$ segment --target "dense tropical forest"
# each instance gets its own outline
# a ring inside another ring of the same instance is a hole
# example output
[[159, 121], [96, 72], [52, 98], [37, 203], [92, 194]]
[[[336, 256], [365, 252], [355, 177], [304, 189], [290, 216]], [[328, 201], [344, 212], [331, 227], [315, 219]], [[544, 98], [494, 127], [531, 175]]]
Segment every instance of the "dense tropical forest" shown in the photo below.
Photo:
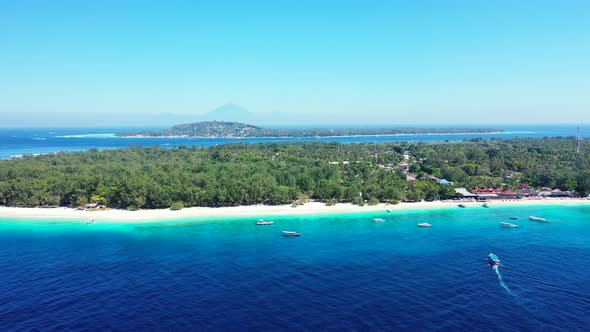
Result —
[[165, 130], [155, 131], [129, 132], [117, 133], [116, 136], [147, 136], [151, 137], [172, 136], [201, 137], [319, 137], [342, 136], [383, 135], [414, 134], [473, 133], [482, 133], [503, 132], [499, 129], [483, 128], [335, 128], [283, 129], [278, 129], [264, 128], [257, 126], [235, 122], [213, 121], [206, 121], [194, 123], [177, 125]]
[[[583, 195], [590, 193], [590, 153], [586, 145], [578, 155], [575, 150], [575, 140], [571, 138], [552, 138], [550, 139], [477, 140], [449, 143], [388, 143], [382, 144], [289, 143], [232, 144], [202, 148], [197, 146], [168, 148], [156, 147], [135, 147], [126, 149], [64, 153], [25, 157], [0, 161], [0, 205], [15, 206], [81, 206], [93, 201], [112, 207], [133, 209], [140, 208], [161, 208], [191, 206], [228, 206], [258, 204], [281, 204], [302, 202], [309, 198], [332, 204], [338, 202], [352, 202], [356, 204], [442, 199], [455, 195], [454, 187], [492, 186], [513, 189], [525, 184], [535, 187], [545, 187], [574, 190]], [[437, 184], [436, 178], [454, 181], [454, 185]], [[408, 174], [414, 174], [416, 180], [408, 180]]]

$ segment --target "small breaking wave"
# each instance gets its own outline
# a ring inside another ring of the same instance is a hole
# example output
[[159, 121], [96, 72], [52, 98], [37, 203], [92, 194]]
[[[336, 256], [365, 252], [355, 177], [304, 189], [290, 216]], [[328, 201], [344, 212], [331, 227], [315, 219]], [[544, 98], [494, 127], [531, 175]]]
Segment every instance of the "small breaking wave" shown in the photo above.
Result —
[[113, 138], [117, 137], [114, 133], [110, 133], [102, 134], [94, 133], [96, 134], [87, 134], [67, 135], [63, 135], [57, 136], [55, 137], [62, 138]]

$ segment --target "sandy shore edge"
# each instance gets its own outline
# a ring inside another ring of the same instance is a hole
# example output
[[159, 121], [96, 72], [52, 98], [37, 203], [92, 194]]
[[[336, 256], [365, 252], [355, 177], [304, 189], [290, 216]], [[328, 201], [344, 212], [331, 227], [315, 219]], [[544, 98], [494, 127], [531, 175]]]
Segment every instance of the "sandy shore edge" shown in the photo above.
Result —
[[[96, 222], [154, 222], [195, 218], [251, 217], [256, 218], [266, 218], [274, 216], [288, 216], [326, 214], [339, 214], [372, 212], [399, 211], [456, 208], [458, 201], [437, 201], [433, 202], [401, 203], [396, 205], [386, 204], [380, 204], [373, 206], [358, 206], [345, 203], [327, 207], [324, 203], [312, 202], [294, 208], [289, 205], [280, 205], [276, 206], [260, 205], [216, 208], [200, 207], [187, 208], [177, 211], [165, 209], [130, 211], [113, 209], [93, 211], [81, 210], [70, 208], [38, 208], [0, 207], [0, 218], [19, 219], [46, 219], [51, 220], [58, 219], [87, 220], [94, 218]], [[539, 199], [534, 200], [494, 201], [489, 202], [489, 207], [500, 206], [549, 205], [571, 205], [590, 204], [590, 199]], [[468, 207], [481, 207], [481, 202], [461, 202]]]

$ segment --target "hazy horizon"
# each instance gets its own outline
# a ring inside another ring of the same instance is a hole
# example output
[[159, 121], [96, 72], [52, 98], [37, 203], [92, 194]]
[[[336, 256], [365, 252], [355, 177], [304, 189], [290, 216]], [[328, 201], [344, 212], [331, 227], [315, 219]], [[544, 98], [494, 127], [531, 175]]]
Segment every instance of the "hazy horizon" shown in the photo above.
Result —
[[217, 108], [230, 104], [224, 119], [266, 126], [433, 126], [566, 125], [590, 123], [590, 43], [590, 25], [587, 18], [590, 3], [582, 1], [533, 1], [517, 2], [432, 1], [410, 2], [378, 1], [280, 1], [153, 2], [108, 0], [99, 2], [45, 1], [5, 2], [0, 4], [0, 127], [161, 127], [213, 119]]
[[[329, 129], [344, 128], [348, 129], [357, 128], [413, 128], [424, 129], [455, 128], [478, 129], [478, 128], [499, 129], [507, 131], [528, 131], [537, 129], [571, 129], [574, 137], [578, 128], [584, 136], [588, 128], [590, 128], [590, 123], [564, 123], [560, 124], [542, 123], [538, 124], [516, 123], [505, 124], [497, 123], [450, 124], [434, 123], [425, 123], [415, 124], [372, 124], [368, 123], [348, 124], [290, 124], [284, 123], [270, 124], [246, 123], [247, 124], [267, 128], [285, 129], [294, 128], [322, 128]], [[7, 130], [11, 129], [18, 130], [54, 129], [58, 130], [77, 129], [83, 130], [87, 133], [87, 130], [96, 129], [102, 130], [107, 129], [116, 129], [120, 130], [129, 129], [145, 130], [150, 129], [168, 129], [174, 125], [190, 123], [192, 122], [180, 122], [170, 125], [166, 124], [138, 125], [129, 124], [127, 125], [93, 125], [31, 126], [0, 126], [0, 130]]]

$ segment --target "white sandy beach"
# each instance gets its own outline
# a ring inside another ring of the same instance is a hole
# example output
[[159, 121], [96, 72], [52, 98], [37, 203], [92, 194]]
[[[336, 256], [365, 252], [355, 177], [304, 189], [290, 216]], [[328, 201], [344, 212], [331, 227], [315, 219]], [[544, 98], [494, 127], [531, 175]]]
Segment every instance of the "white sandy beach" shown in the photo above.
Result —
[[[350, 204], [338, 204], [334, 206], [327, 206], [323, 203], [311, 202], [294, 208], [289, 205], [280, 205], [276, 206], [260, 205], [216, 208], [200, 207], [187, 208], [177, 211], [172, 211], [168, 209], [145, 210], [133, 211], [111, 209], [91, 211], [68, 208], [38, 208], [0, 207], [0, 218], [21, 219], [60, 219], [87, 220], [94, 217], [97, 222], [143, 222], [215, 217], [242, 217], [265, 218], [273, 216], [294, 215], [337, 214], [383, 211], [390, 209], [394, 211], [457, 208], [458, 201], [438, 201], [433, 202], [401, 203], [397, 205], [383, 204], [372, 206], [367, 205], [362, 207]], [[571, 205], [590, 204], [590, 199], [538, 199], [536, 200], [525, 200], [493, 201], [489, 202], [490, 207], [499, 206], [548, 205]], [[460, 202], [468, 207], [481, 206], [482, 202]]]

